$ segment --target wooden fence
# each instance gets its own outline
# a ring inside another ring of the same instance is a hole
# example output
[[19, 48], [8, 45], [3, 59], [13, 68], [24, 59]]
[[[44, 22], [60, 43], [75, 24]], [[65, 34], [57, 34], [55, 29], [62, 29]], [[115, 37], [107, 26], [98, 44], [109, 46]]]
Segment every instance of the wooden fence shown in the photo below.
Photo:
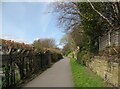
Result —
[[107, 33], [101, 37], [99, 37], [99, 51], [104, 50], [106, 47], [111, 46], [120, 46], [120, 29], [118, 29]]
[[19, 43], [11, 41], [2, 40], [2, 53], [1, 51], [2, 57], [2, 66], [3, 72], [5, 75], [6, 76], [2, 77], [2, 87], [3, 89], [6, 88], [15, 87], [19, 85], [19, 84], [32, 77], [32, 75], [37, 74], [41, 71], [45, 70], [46, 68], [50, 67], [51, 63], [53, 63], [61, 59], [62, 57], [63, 56], [59, 53], [53, 53], [47, 50], [48, 51], [41, 52], [37, 52], [31, 45]]

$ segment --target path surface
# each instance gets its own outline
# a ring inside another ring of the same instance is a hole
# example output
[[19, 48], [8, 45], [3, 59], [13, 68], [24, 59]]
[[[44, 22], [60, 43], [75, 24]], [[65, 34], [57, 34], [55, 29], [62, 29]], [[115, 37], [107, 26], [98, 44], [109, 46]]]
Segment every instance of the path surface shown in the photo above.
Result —
[[64, 58], [66, 59], [63, 59], [54, 64], [51, 68], [49, 68], [44, 72], [34, 79], [24, 86], [25, 87], [73, 87], [72, 75], [70, 65], [70, 60], [68, 58]]

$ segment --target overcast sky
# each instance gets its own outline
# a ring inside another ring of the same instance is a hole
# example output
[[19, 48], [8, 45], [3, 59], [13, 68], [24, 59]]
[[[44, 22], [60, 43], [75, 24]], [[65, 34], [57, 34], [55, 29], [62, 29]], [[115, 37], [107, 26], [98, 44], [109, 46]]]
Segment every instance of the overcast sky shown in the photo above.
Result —
[[[62, 31], [63, 30], [62, 28], [58, 28], [57, 23], [57, 15], [54, 13], [50, 13], [48, 12], [52, 12], [53, 8], [50, 7], [50, 2], [17, 2], [6, 2], [2, 3], [2, 16], [1, 15], [0, 17], [2, 17], [2, 30], [2, 38], [7, 39], [9, 39], [21, 42], [30, 43], [30, 44], [35, 40], [39, 38], [51, 38], [55, 39], [58, 45], [61, 38], [64, 34]], [[1, 3], [0, 6], [1, 8]]]

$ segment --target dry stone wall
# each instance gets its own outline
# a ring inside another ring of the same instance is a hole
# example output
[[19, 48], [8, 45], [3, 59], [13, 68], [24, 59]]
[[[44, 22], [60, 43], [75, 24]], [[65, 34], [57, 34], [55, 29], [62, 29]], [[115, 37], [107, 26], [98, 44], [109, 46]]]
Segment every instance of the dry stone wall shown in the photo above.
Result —
[[118, 86], [120, 86], [120, 81], [119, 83], [120, 75], [120, 70], [119, 63], [115, 62], [109, 62], [107, 59], [106, 61], [107, 57], [101, 57], [97, 56], [91, 59], [92, 61], [88, 64], [89, 68], [99, 76], [105, 80], [107, 82], [117, 87]]

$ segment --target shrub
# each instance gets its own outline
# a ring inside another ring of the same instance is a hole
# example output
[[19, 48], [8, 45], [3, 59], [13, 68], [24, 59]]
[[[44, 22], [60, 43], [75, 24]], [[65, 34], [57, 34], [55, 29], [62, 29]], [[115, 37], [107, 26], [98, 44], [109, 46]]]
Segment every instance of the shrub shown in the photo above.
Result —
[[90, 52], [86, 50], [82, 50], [84, 51], [79, 51], [77, 55], [77, 62], [82, 64], [85, 65], [90, 61]]

